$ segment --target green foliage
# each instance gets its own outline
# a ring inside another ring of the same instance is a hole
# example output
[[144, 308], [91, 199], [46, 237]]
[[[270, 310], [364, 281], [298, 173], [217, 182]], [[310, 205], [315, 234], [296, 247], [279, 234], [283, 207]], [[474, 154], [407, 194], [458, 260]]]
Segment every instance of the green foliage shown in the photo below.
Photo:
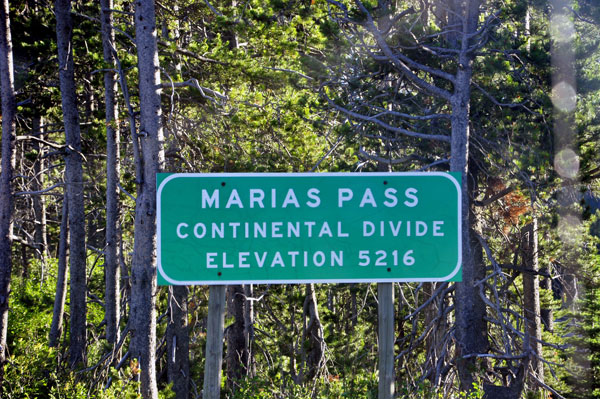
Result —
[[13, 278], [13, 292], [10, 298], [10, 309], [8, 339], [8, 361], [4, 366], [5, 378], [0, 388], [0, 396], [4, 398], [58, 398], [65, 397], [77, 399], [87, 398], [87, 389], [81, 381], [77, 381], [76, 376], [61, 365], [61, 360], [64, 355], [60, 349], [47, 347], [47, 337], [52, 317], [52, 308], [54, 303], [55, 287], [56, 259], [48, 259], [47, 271], [48, 275], [45, 281], [41, 281], [41, 266], [39, 262], [32, 262], [30, 278]]
[[4, 367], [5, 379], [0, 389], [0, 394], [5, 398], [41, 398], [50, 397], [50, 393], [58, 388], [61, 379], [55, 371], [57, 354], [55, 349], [47, 347], [44, 343], [30, 339], [19, 338], [13, 341], [12, 355], [8, 358], [8, 362]]
[[335, 376], [330, 376], [325, 379], [320, 379], [312, 384], [305, 386], [294, 383], [289, 377], [285, 378], [278, 375], [271, 379], [260, 377], [241, 381], [238, 388], [231, 397], [233, 399], [257, 399], [278, 398], [303, 399], [316, 399], [373, 398], [377, 398], [377, 376], [363, 373], [346, 379]]
[[[12, 292], [10, 298], [10, 309], [8, 335], [9, 351], [16, 354], [21, 353], [26, 354], [26, 352], [21, 352], [18, 346], [11, 344], [20, 340], [28, 342], [34, 341], [43, 342], [47, 337], [52, 317], [52, 309], [56, 292], [54, 279], [41, 281], [41, 275], [38, 263], [32, 261], [31, 278], [13, 277]], [[47, 266], [50, 273], [56, 273], [56, 260], [52, 258]]]
[[[595, 399], [600, 398], [600, 262], [600, 239], [598, 235], [593, 236], [586, 232], [580, 239], [585, 243], [577, 252], [578, 276], [582, 282], [583, 293], [573, 311], [565, 312], [563, 316], [565, 321], [560, 326], [566, 338], [567, 349], [561, 356], [569, 373], [563, 375], [563, 381], [566, 385], [565, 390], [569, 393], [569, 397], [580, 399]], [[596, 229], [600, 219], [600, 212], [585, 223], [586, 229], [591, 232]]]

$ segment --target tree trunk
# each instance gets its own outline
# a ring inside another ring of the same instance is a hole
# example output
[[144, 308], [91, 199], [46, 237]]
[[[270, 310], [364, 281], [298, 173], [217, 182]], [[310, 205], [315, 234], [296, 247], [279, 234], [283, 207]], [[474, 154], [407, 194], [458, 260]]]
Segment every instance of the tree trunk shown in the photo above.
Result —
[[351, 329], [347, 332], [351, 333], [354, 329], [355, 328], [358, 322], [358, 301], [357, 296], [358, 292], [358, 288], [356, 284], [350, 284], [351, 306], [350, 310], [351, 318], [351, 324], [350, 322]]
[[479, 14], [479, 0], [471, 0], [464, 2], [457, 2], [452, 14], [459, 16], [462, 21], [460, 39], [456, 45], [459, 46], [459, 68], [455, 76], [454, 91], [451, 102], [452, 112], [451, 120], [452, 128], [450, 171], [462, 173], [462, 257], [463, 261], [462, 274], [462, 282], [456, 284], [456, 320], [458, 351], [458, 372], [460, 377], [462, 390], [470, 391], [475, 380], [473, 374], [476, 369], [476, 357], [465, 358], [462, 356], [484, 353], [488, 351], [487, 326], [484, 318], [486, 309], [478, 288], [474, 285], [485, 273], [481, 259], [481, 248], [476, 245], [477, 241], [472, 235], [473, 216], [470, 211], [470, 198], [468, 161], [469, 157], [469, 143], [470, 89], [472, 74], [473, 54], [468, 51], [469, 43], [468, 36], [476, 31]]
[[[47, 232], [46, 210], [45, 199], [43, 195], [33, 195], [34, 222], [35, 224], [34, 237], [34, 244], [37, 249], [36, 256], [42, 261], [42, 265], [45, 265], [45, 261], [48, 255]], [[43, 189], [45, 180], [45, 161], [43, 157], [43, 146], [38, 142], [34, 140], [33, 148], [37, 153], [37, 158], [34, 163], [33, 167], [35, 176], [33, 180], [33, 191], [39, 191]], [[33, 136], [44, 140], [43, 122], [43, 118], [36, 114], [33, 118]]]
[[[554, 332], [554, 314], [551, 305], [547, 308], [541, 308], [540, 311], [542, 323], [545, 331]], [[548, 275], [548, 277], [544, 277], [540, 284], [540, 288], [550, 295], [552, 295], [552, 279], [551, 274], [552, 272], [550, 267], [541, 268], [541, 272]]]
[[[524, 316], [526, 325], [525, 338], [526, 350], [532, 351], [531, 356], [531, 365], [532, 371], [542, 383], [544, 380], [543, 362], [541, 361], [542, 351], [542, 346], [541, 341], [542, 335], [539, 290], [539, 277], [537, 274], [524, 272], [523, 275]], [[537, 236], [537, 218], [534, 217], [533, 221], [523, 228], [522, 248], [523, 264], [523, 268], [536, 272], [539, 270]], [[536, 383], [532, 383], [531, 386], [536, 386]]]
[[66, 180], [69, 217], [70, 245], [70, 350], [69, 363], [72, 369], [85, 364], [86, 358], [86, 339], [87, 335], [86, 320], [86, 257], [85, 224], [83, 179], [80, 128], [75, 85], [73, 56], [71, 39], [73, 30], [73, 25], [71, 15], [71, 4], [69, 0], [56, 0], [55, 7], [57, 26], [57, 41], [59, 64], [59, 73], [63, 115], [67, 149], [65, 157], [66, 165]]
[[[117, 90], [117, 81], [114, 70], [104, 72], [106, 126], [107, 146], [106, 150], [107, 154], [106, 166], [107, 174], [106, 201], [105, 262], [105, 306], [106, 338], [108, 342], [115, 343], [119, 341], [120, 289], [120, 280], [118, 231], [119, 215], [118, 184], [120, 172], [119, 152], [120, 136], [118, 120], [118, 105], [115, 97]], [[101, 17], [103, 52], [104, 62], [116, 69], [113, 52], [114, 34], [112, 27], [112, 19], [113, 0], [101, 0]]]
[[56, 347], [62, 333], [63, 327], [64, 308], [65, 304], [67, 289], [67, 256], [69, 235], [68, 232], [68, 201], [65, 194], [63, 201], [59, 240], [58, 259], [58, 268], [57, 273], [56, 292], [53, 310], [53, 315], [51, 327], [49, 335], [49, 347]]
[[141, 175], [137, 176], [138, 184], [135, 217], [134, 249], [131, 279], [132, 283], [131, 300], [132, 353], [139, 361], [141, 369], [141, 392], [143, 397], [155, 399], [158, 395], [155, 368], [156, 325], [155, 308], [156, 278], [156, 173], [159, 172], [164, 162], [164, 153], [162, 148], [163, 132], [161, 121], [160, 75], [157, 46], [156, 25], [154, 2], [150, 0], [140, 0], [135, 3], [135, 19], [136, 41], [138, 59], [140, 108], [140, 130], [138, 137], [134, 137], [134, 146], [139, 145], [141, 156]]
[[237, 381], [247, 374], [249, 357], [248, 344], [246, 337], [245, 319], [244, 315], [245, 297], [244, 287], [241, 285], [232, 285], [227, 288], [228, 293], [227, 308], [228, 314], [234, 318], [233, 324], [228, 327], [226, 336], [227, 342], [226, 365], [227, 363], [227, 381], [228, 387], [233, 393], [237, 385]]
[[246, 365], [247, 377], [254, 377], [256, 373], [255, 368], [253, 349], [254, 333], [254, 301], [248, 299], [253, 297], [253, 284], [246, 284], [244, 287], [246, 299], [244, 309], [244, 332], [248, 356]]
[[322, 324], [321, 324], [318, 310], [314, 284], [306, 284], [306, 293], [304, 305], [304, 315], [305, 319], [304, 332], [304, 339], [303, 352], [305, 360], [305, 366], [302, 375], [304, 381], [310, 380], [317, 376], [324, 365], [324, 337]]
[[[438, 294], [438, 297], [434, 299], [424, 310], [425, 328], [432, 328], [425, 341], [426, 360], [430, 374], [428, 378], [435, 387], [439, 385], [441, 376], [439, 372], [438, 364], [444, 361], [442, 354], [444, 353], [444, 341], [445, 335], [449, 328], [449, 322], [448, 318], [444, 313], [444, 309], [447, 299]], [[442, 284], [438, 283], [423, 283], [424, 302], [430, 299], [434, 295], [436, 295], [436, 290], [446, 285], [446, 283]]]
[[175, 399], [188, 399], [189, 395], [189, 336], [188, 313], [188, 287], [184, 286], [171, 286], [169, 294], [169, 319], [167, 327], [168, 365], [168, 382], [173, 384], [172, 389], [175, 393]]
[[6, 358], [8, 311], [8, 302], [10, 291], [10, 284], [12, 265], [12, 239], [14, 203], [11, 183], [15, 166], [15, 140], [16, 106], [14, 87], [14, 76], [11, 33], [8, 0], [3, 0], [0, 9], [0, 74], [2, 121], [1, 164], [0, 187], [0, 384], [2, 383], [4, 366]]

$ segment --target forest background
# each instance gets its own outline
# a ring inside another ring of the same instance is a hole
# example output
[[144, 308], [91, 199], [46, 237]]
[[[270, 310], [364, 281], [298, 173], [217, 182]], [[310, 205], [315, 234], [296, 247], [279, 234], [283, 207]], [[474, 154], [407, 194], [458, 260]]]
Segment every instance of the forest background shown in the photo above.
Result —
[[[2, 91], [2, 156], [0, 188], [0, 394], [2, 398], [43, 398], [210, 397], [204, 382], [210, 290], [205, 286], [156, 288], [155, 218], [156, 172], [305, 172], [454, 171], [463, 175], [463, 283], [402, 283], [393, 285], [395, 332], [393, 388], [397, 397], [600, 398], [600, 314], [599, 201], [600, 7], [594, 0], [552, 0], [242, 1], [83, 1], [3, 0], [0, 12], [0, 79]], [[378, 287], [373, 284], [245, 285], [227, 287], [221, 396], [233, 398], [373, 398], [378, 393]]]

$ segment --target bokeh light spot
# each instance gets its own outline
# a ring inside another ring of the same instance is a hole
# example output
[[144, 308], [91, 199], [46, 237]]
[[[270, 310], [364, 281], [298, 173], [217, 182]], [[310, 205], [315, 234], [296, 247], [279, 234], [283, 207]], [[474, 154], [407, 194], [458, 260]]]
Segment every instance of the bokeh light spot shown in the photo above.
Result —
[[562, 150], [555, 155], [554, 161], [554, 165], [555, 169], [560, 176], [564, 178], [574, 179], [577, 175], [579, 171], [580, 163], [578, 155], [570, 148], [567, 148]]
[[576, 92], [573, 86], [563, 81], [562, 81], [553, 86], [552, 91], [552, 101], [555, 107], [564, 112], [570, 112], [574, 110], [576, 106], [577, 97]]

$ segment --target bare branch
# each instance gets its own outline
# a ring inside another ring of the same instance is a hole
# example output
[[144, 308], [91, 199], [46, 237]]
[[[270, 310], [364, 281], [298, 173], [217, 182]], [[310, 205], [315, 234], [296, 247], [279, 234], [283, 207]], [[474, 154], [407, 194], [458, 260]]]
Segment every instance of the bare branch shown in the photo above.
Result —
[[[175, 46], [174, 51], [179, 54], [183, 55], [188, 56], [197, 60], [209, 63], [213, 63], [223, 65], [227, 65], [228, 63], [216, 60], [199, 55], [187, 50], [183, 49], [178, 46]], [[167, 48], [171, 48], [172, 44], [162, 40], [157, 43], [162, 46]]]
[[327, 0], [327, 2], [329, 5], [333, 5], [343, 11], [345, 19], [346, 18], [348, 18], [348, 10], [346, 6], [342, 3], [335, 0]]
[[359, 149], [359, 154], [365, 158], [374, 161], [389, 165], [395, 165], [415, 160], [419, 160], [421, 158], [415, 155], [411, 155], [400, 158], [393, 159], [387, 158], [382, 157], [374, 154], [371, 154], [364, 150], [362, 146]]
[[217, 97], [220, 101], [226, 101], [229, 99], [227, 96], [220, 93], [214, 90], [204, 87], [200, 86], [198, 79], [193, 78], [183, 82], [164, 83], [161, 85], [163, 88], [182, 87], [189, 87], [194, 88], [199, 91], [202, 96], [203, 97], [215, 103], [216, 104], [220, 104], [218, 100], [213, 97]]
[[566, 399], [565, 397], [561, 395], [555, 390], [546, 384], [538, 378], [535, 374], [530, 372], [529, 375], [531, 377], [541, 386], [548, 391], [552, 393], [552, 396], [557, 398], [560, 399]]
[[[57, 183], [50, 187], [37, 191], [25, 191], [17, 192], [14, 194], [15, 196], [28, 195], [40, 195], [45, 194], [55, 189], [56, 188], [61, 187], [65, 185], [64, 183]], [[62, 194], [63, 193], [59, 194], [62, 195]]]
[[17, 141], [24, 140], [33, 140], [53, 148], [59, 149], [63, 149], [67, 146], [50, 142], [35, 136], [27, 135], [23, 135], [25, 136], [17, 136], [16, 139]]
[[211, 11], [217, 15], [221, 17], [225, 16], [218, 10], [213, 6], [212, 5], [208, 0], [204, 0], [204, 2]]
[[280, 68], [268, 67], [264, 67], [264, 69], [266, 69], [275, 71], [286, 72], [296, 74], [308, 80], [313, 80], [315, 79], [310, 76], [306, 75], [298, 71], [292, 70], [293, 69]]
[[463, 359], [476, 357], [477, 358], [490, 358], [502, 360], [518, 360], [527, 358], [529, 355], [525, 353], [520, 355], [500, 355], [484, 353], [485, 354], [472, 353], [471, 354], [467, 354], [461, 357], [463, 358]]
[[430, 298], [422, 304], [410, 314], [404, 317], [404, 321], [414, 317], [423, 309], [427, 306], [433, 301], [443, 292], [442, 298], [450, 292], [454, 290], [454, 285], [447, 290], [446, 289], [448, 286], [448, 282], [443, 282], [430, 297]]
[[536, 114], [535, 113], [522, 103], [502, 103], [497, 100], [490, 94], [484, 89], [476, 83], [477, 82], [472, 81], [472, 84], [486, 97], [496, 105], [500, 107], [517, 108], [522, 108], [526, 110], [528, 112], [532, 114]]
[[438, 114], [440, 113], [425, 115], [419, 115], [409, 114], [393, 111], [386, 110], [382, 108], [378, 107], [371, 107], [371, 108], [380, 112], [376, 117], [383, 116], [388, 116], [386, 115], [397, 117], [408, 119], [425, 121], [429, 120], [438, 119], [450, 119], [452, 115], [448, 114]]
[[332, 153], [342, 140], [344, 136], [340, 136], [338, 139], [332, 146], [328, 151], [315, 165], [311, 170], [311, 172], [315, 172], [316, 170], [323, 161]]
[[407, 78], [420, 87], [433, 95], [438, 96], [448, 101], [451, 100], [452, 94], [447, 91], [427, 82], [416, 75], [408, 65], [414, 68], [433, 75], [441, 77], [454, 83], [454, 77], [442, 71], [437, 70], [415, 62], [409, 58], [401, 54], [394, 54], [379, 30], [375, 25], [372, 16], [360, 0], [354, 0], [361, 11], [367, 16], [367, 20], [366, 24], [369, 31], [374, 37], [379, 47], [388, 59], [405, 74]]
[[488, 198], [486, 198], [480, 201], [477, 200], [473, 201], [474, 205], [479, 206], [486, 206], [498, 200], [514, 191], [517, 188], [513, 186], [510, 186], [499, 192]]
[[570, 11], [571, 11], [576, 18], [581, 21], [592, 25], [599, 26], [599, 24], [598, 22], [588, 18], [583, 17], [580, 13], [571, 7], [565, 7]]
[[532, 274], [550, 278], [552, 277], [548, 272], [538, 271], [540, 270], [529, 269], [512, 265], [513, 264], [500, 264], [501, 269], [506, 269], [518, 271], [524, 273]]
[[[416, 62], [410, 58], [399, 52], [397, 52], [388, 57], [384, 50], [385, 57], [381, 56], [372, 55], [375, 60], [381, 61], [386, 60], [390, 60], [394, 63], [394, 58], [396, 58], [407, 64], [408, 66], [447, 80], [451, 82], [455, 82], [454, 76], [450, 74], [437, 69], [432, 68], [422, 64]], [[418, 82], [411, 79], [414, 83], [422, 87]], [[437, 86], [429, 85], [438, 90], [443, 90], [436, 87]], [[430, 91], [430, 90], [424, 87], [426, 90]]]
[[124, 193], [131, 199], [135, 202], [136, 202], [136, 198], [126, 190], [123, 187], [120, 182], [117, 182], [118, 186], [119, 189]]
[[358, 119], [369, 122], [372, 122], [382, 127], [391, 132], [402, 134], [407, 136], [425, 139], [437, 140], [446, 142], [450, 142], [450, 136], [443, 135], [429, 134], [411, 131], [403, 128], [394, 127], [376, 118], [377, 117], [363, 115], [349, 110], [336, 104], [327, 96], [327, 100], [330, 105], [341, 112], [355, 119]]
[[442, 159], [435, 161], [430, 164], [423, 167], [418, 170], [419, 171], [424, 171], [438, 165], [439, 165], [451, 162], [450, 161], [450, 159]]
[[[83, 18], [98, 23], [96, 24], [100, 24], [102, 22], [100, 20], [94, 17], [89, 16], [85, 14], [77, 12], [73, 12], [74, 15], [78, 16]], [[135, 40], [131, 35], [124, 31], [112, 25], [111, 24], [111, 29], [122, 34], [133, 43], [135, 43]], [[122, 12], [126, 14], [128, 13]], [[102, 10], [105, 11], [107, 10]]]

